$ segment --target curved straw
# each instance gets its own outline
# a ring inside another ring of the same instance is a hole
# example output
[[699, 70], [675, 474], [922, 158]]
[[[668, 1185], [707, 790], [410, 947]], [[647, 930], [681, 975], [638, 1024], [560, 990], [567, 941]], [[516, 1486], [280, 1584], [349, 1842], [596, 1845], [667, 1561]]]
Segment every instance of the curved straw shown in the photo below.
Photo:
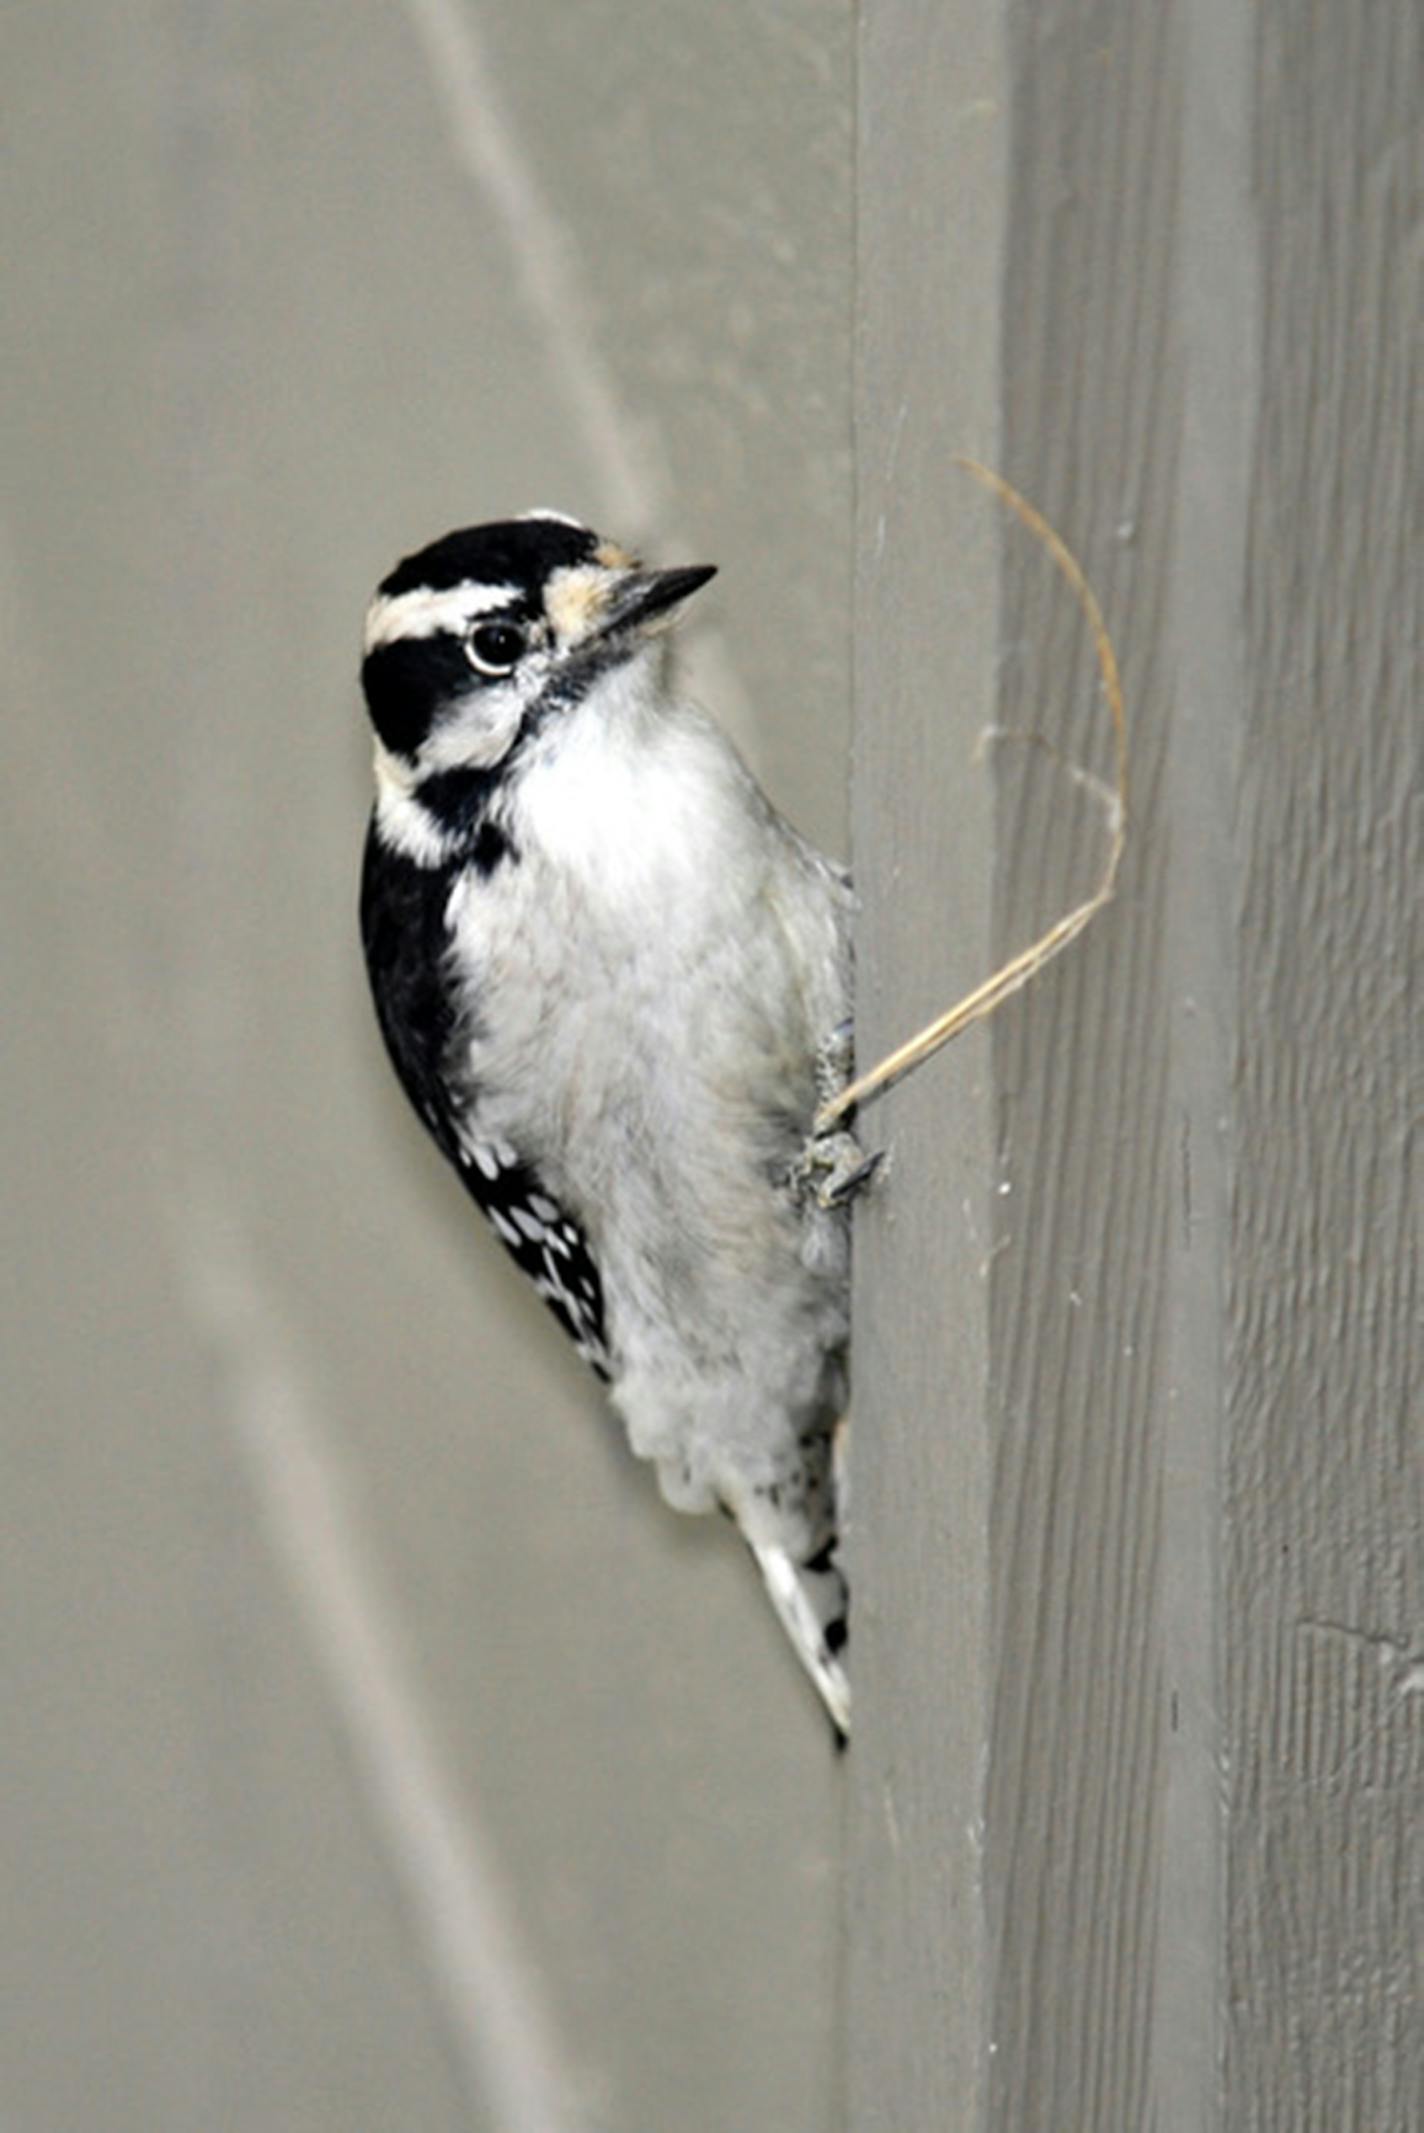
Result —
[[1112, 791], [1084, 775], [1082, 780], [1104, 800], [1110, 832], [1109, 853], [1096, 891], [959, 1001], [826, 1102], [816, 1117], [815, 1132], [826, 1132], [854, 1108], [872, 1100], [915, 1069], [969, 1026], [989, 1015], [1022, 988], [1079, 935], [1113, 896], [1128, 831], [1128, 760], [1123, 695], [1115, 652], [1097, 599], [1073, 553], [1045, 518], [1003, 477], [970, 458], [960, 457], [955, 461], [1007, 505], [1046, 548], [1075, 595], [1093, 637], [1103, 693], [1114, 728], [1116, 783]]

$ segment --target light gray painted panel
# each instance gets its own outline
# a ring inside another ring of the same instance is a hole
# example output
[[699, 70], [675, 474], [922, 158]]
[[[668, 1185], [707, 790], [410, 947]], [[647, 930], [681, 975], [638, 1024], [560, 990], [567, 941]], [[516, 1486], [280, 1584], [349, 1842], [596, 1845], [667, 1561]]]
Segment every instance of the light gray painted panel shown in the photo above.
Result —
[[1254, 108], [1259, 221], [1261, 392], [1254, 453], [1239, 830], [1234, 1233], [1228, 1297], [1230, 1442], [1226, 1471], [1224, 1755], [1230, 1778], [1226, 1960], [1228, 2111], [1231, 2133], [1403, 2133], [1424, 2118], [1424, 1440], [1421, 1436], [1420, 1199], [1410, 1153], [1420, 1089], [1420, 558], [1424, 551], [1419, 320], [1424, 316], [1424, 54], [1418, 10], [1369, 5], [1332, 14], [1281, 0], [1259, 20]]
[[[1002, 464], [1066, 535], [1101, 594], [1124, 666], [1132, 751], [1132, 841], [1116, 903], [1075, 951], [995, 1021], [987, 1397], [950, 1440], [901, 1421], [936, 1414], [917, 1374], [982, 1337], [976, 1294], [943, 1278], [957, 1245], [954, 1205], [922, 1225], [921, 1193], [963, 1125], [951, 1058], [874, 1120], [914, 1160], [860, 1219], [855, 1544], [862, 1719], [851, 1855], [853, 2126], [976, 2122], [974, 2022], [988, 2058], [988, 2124], [1005, 2129], [1412, 2128], [1423, 2121], [1421, 1800], [1418, 1221], [1407, 1140], [1418, 1084], [1418, 826], [1419, 286], [1424, 80], [1416, 16], [1388, 7], [1146, 10], [1102, 3], [1011, 10], [1001, 336]], [[966, 262], [935, 251], [955, 104], [919, 123], [943, 61], [909, 0], [867, 25], [862, 126], [861, 624], [855, 848], [866, 900], [863, 1019], [877, 1036], [916, 1020], [915, 989], [951, 873], [919, 815], [943, 738], [882, 639], [912, 629], [866, 530], [930, 527], [902, 578], [959, 569], [958, 530], [923, 513], [924, 455], [898, 456], [920, 395], [954, 408], [939, 334]], [[1001, 725], [1104, 768], [1106, 731], [1082, 620], [1034, 546], [1012, 535], [1000, 587]], [[1089, 885], [1102, 847], [1094, 817], [1045, 748], [998, 747], [998, 945], [1016, 947]], [[984, 1953], [952, 1896], [963, 1823], [961, 1742], [986, 1714]], [[944, 1621], [953, 1543], [972, 1551], [974, 1446], [988, 1442], [988, 1609]], [[952, 1651], [955, 1707], [924, 1714], [927, 1685]]]
[[[988, 1046], [981, 1032], [863, 1115], [866, 1144], [890, 1150], [884, 1182], [857, 1210], [855, 1379], [851, 1447], [852, 1670], [857, 1713], [850, 1762], [846, 2058], [849, 2125], [858, 2133], [979, 2127], [987, 2077], [982, 1803], [988, 1695], [988, 1449], [984, 1396], [989, 1238]], [[958, 451], [998, 457], [994, 386], [1004, 118], [1001, 33], [997, 12], [911, 2], [863, 14], [860, 149], [855, 858], [863, 912], [858, 936], [857, 1041], [865, 1065], [981, 977], [988, 967], [993, 782], [977, 746], [993, 709], [999, 509], [952, 461]]]
[[[727, 7], [219, 6], [164, 0], [116, 11], [64, 0], [5, 17], [7, 492], [0, 559], [7, 646], [6, 882], [11, 979], [10, 1214], [20, 1267], [6, 1297], [7, 1512], [4, 1740], [0, 2117], [31, 2129], [526, 2127], [810, 2130], [830, 2111], [836, 1775], [822, 1723], [731, 1535], [675, 1519], [618, 1444], [599, 1396], [420, 1140], [379, 1056], [358, 962], [352, 904], [369, 777], [354, 671], [364, 598], [398, 553], [452, 524], [543, 501], [583, 511], [676, 556], [725, 566], [691, 650], [788, 810], [838, 844], [849, 683], [849, 9]], [[775, 86], [776, 125], [747, 121], [755, 85]]]
[[[1173, 316], [1181, 93], [1172, 9], [1017, 7], [1012, 14], [1014, 105], [1003, 334], [1005, 469], [1060, 529], [1093, 581], [1115, 634], [1131, 721], [1132, 833], [1117, 900], [1087, 936], [993, 1024], [999, 1216], [991, 1281], [991, 1411], [996, 1450], [992, 1538], [994, 1694], [987, 1804], [987, 1866], [993, 1922], [993, 2125], [1004, 2133], [1049, 2124], [1133, 2133], [1149, 2122], [1151, 2015], [1161, 1833], [1163, 1708], [1161, 1594], [1164, 1307], [1172, 1141], [1168, 1114], [1169, 1000], [1164, 951], [1170, 846], [1161, 779], [1174, 690], [1161, 601], [1172, 551], [1181, 388]], [[1110, 773], [1110, 740], [1087, 635], [1075, 605], [1035, 546], [1017, 537], [1006, 551], [1002, 725], [1047, 736], [1062, 758]], [[1090, 887], [1104, 853], [1101, 818], [1037, 747], [1000, 749], [998, 947], [1020, 945]]]
[[1163, 1693], [1160, 1891], [1152, 1998], [1153, 2102], [1158, 2126], [1205, 2132], [1219, 2125], [1223, 1900], [1219, 1560], [1225, 1387], [1224, 1269], [1230, 1248], [1232, 1010], [1235, 990], [1234, 823], [1245, 687], [1243, 583], [1256, 386], [1253, 314], [1256, 269], [1250, 181], [1251, 9], [1240, 0], [1213, 0], [1190, 11], [1184, 26], [1182, 195], [1178, 229], [1177, 324], [1183, 375], [1182, 437], [1167, 625], [1175, 672], [1175, 702], [1164, 767], [1170, 874], [1164, 932], [1170, 1079], [1165, 1123], [1171, 1176], [1166, 1248], [1162, 1405], [1163, 1475], [1161, 1582]]

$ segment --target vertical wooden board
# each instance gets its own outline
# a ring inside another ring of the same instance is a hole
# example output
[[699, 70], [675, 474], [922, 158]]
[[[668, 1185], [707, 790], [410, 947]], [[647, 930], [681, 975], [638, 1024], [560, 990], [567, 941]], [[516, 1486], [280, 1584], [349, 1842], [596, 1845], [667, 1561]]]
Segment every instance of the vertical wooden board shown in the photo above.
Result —
[[1163, 1447], [1161, 1604], [1164, 1702], [1159, 1899], [1153, 1987], [1152, 2105], [1163, 2133], [1204, 2133], [1219, 2126], [1222, 1929], [1219, 1549], [1224, 1392], [1223, 1272], [1230, 1234], [1230, 1084], [1236, 992], [1233, 934], [1234, 814], [1245, 684], [1243, 601], [1255, 363], [1252, 323], [1256, 269], [1250, 171], [1251, 16], [1249, 0], [1198, 0], [1184, 25], [1182, 174], [1177, 243], [1177, 324], [1183, 376], [1182, 436], [1169, 593], [1175, 698], [1166, 758], [1164, 800], [1171, 822], [1165, 949], [1170, 1067], [1166, 1135], [1170, 1178], [1160, 1422]]
[[1251, 2133], [1401, 2133], [1424, 2122], [1421, 1950], [1424, 1946], [1424, 1504], [1419, 1413], [1418, 1198], [1411, 1198], [1408, 1132], [1418, 1090], [1419, 563], [1424, 547], [1419, 321], [1424, 312], [1424, 52], [1419, 11], [1375, 0], [1340, 11], [1278, 0], [1260, 16], [1254, 115], [1260, 230], [1261, 379], [1249, 568], [1248, 687], [1241, 799], [1235, 1225], [1229, 1296], [1230, 1451], [1226, 1479], [1226, 1754], [1229, 1773], [1227, 2125]]
[[[1138, 2133], [1149, 2121], [1162, 1780], [1161, 1505], [1169, 1146], [1166, 939], [1168, 845], [1162, 776], [1173, 688], [1161, 604], [1171, 560], [1179, 433], [1179, 362], [1172, 325], [1179, 170], [1180, 80], [1176, 12], [1103, 0], [1093, 8], [1020, 6], [1010, 12], [1014, 92], [1003, 352], [1005, 466], [1074, 547], [1102, 597], [1121, 658], [1132, 731], [1132, 837], [1117, 901], [1076, 948], [994, 1023], [998, 1216], [991, 1289], [993, 1715], [986, 1840], [991, 1912], [992, 2125], [1006, 2133], [1047, 2126]], [[1089, 641], [1077, 609], [1039, 548], [1017, 535], [1006, 552], [1000, 721], [1012, 737], [999, 745], [998, 949], [1016, 948], [1089, 888], [1103, 862], [1103, 817], [1065, 772], [1068, 762], [1109, 770], [1112, 756]]]
[[[857, 1210], [855, 1370], [850, 1551], [855, 1729], [850, 1749], [846, 2065], [849, 2125], [856, 2133], [967, 2132], [981, 2123], [985, 2058], [981, 1809], [986, 1715], [987, 1446], [983, 1427], [988, 1050], [980, 1034], [863, 1115], [866, 1144], [891, 1150], [885, 1182]], [[993, 505], [952, 464], [956, 451], [995, 457], [994, 373], [1001, 198], [1002, 28], [997, 9], [900, 0], [864, 11], [860, 60], [855, 861], [862, 912], [858, 941], [857, 1046], [865, 1064], [976, 982], [988, 967], [991, 783], [974, 745], [992, 714], [996, 561], [1000, 534]]]

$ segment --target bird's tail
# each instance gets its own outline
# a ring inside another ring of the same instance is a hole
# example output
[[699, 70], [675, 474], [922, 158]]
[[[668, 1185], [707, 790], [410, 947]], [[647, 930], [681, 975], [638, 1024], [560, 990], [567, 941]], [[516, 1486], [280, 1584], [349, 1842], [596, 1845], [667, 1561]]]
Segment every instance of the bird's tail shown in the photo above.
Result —
[[783, 1546], [750, 1543], [776, 1612], [798, 1656], [822, 1698], [838, 1738], [843, 1743], [848, 1736], [850, 1723], [850, 1686], [840, 1655], [846, 1643], [848, 1595], [846, 1582], [837, 1564], [834, 1539], [806, 1562], [798, 1564]]

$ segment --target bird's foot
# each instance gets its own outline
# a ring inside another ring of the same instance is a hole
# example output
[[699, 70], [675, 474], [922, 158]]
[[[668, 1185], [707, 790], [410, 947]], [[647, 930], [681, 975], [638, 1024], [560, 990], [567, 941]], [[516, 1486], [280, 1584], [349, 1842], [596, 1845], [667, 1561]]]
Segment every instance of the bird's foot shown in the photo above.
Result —
[[883, 1151], [867, 1154], [850, 1131], [839, 1129], [810, 1135], [790, 1171], [790, 1184], [799, 1198], [813, 1200], [819, 1208], [829, 1211], [844, 1207], [868, 1185], [883, 1163]]

